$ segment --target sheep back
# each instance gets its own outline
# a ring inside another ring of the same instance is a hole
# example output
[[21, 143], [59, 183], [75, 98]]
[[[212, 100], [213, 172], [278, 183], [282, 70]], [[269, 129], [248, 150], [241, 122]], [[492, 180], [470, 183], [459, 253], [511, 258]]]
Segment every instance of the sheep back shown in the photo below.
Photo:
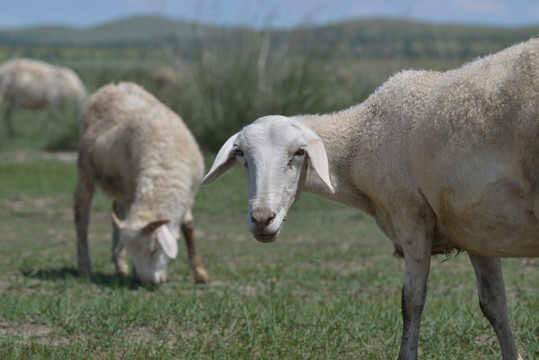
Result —
[[46, 63], [41, 61], [30, 59], [13, 59], [3, 63], [0, 67], [0, 86], [3, 90], [5, 98], [23, 108], [30, 109], [39, 109], [47, 106], [51, 106], [55, 108], [65, 105], [69, 102], [73, 102], [79, 105], [83, 102], [87, 95], [86, 90], [82, 82], [75, 72], [71, 69]]
[[155, 218], [170, 218], [173, 209], [181, 208], [185, 211], [191, 207], [204, 169], [203, 158], [195, 139], [181, 118], [138, 85], [126, 81], [117, 85], [111, 84], [105, 86], [89, 97], [82, 110], [80, 120], [79, 166], [85, 169], [108, 195], [128, 205], [136, 203], [144, 207]]
[[[538, 190], [539, 172], [539, 144], [536, 140], [539, 136], [539, 68], [538, 63], [539, 39], [533, 39], [492, 55], [474, 61], [458, 69], [445, 72], [419, 71], [405, 71], [394, 76], [378, 89], [358, 110], [370, 122], [361, 130], [364, 134], [360, 153], [367, 156], [355, 170], [360, 186], [376, 204], [388, 204], [395, 203], [395, 194], [399, 194], [402, 204], [413, 198], [417, 188], [436, 214], [440, 231], [454, 239], [459, 239], [456, 247], [495, 256], [522, 256], [527, 249], [533, 253], [537, 221], [533, 211], [539, 204]], [[492, 234], [484, 229], [495, 229], [498, 235], [506, 239], [522, 239], [510, 252], [503, 241], [493, 245], [488, 242]]]

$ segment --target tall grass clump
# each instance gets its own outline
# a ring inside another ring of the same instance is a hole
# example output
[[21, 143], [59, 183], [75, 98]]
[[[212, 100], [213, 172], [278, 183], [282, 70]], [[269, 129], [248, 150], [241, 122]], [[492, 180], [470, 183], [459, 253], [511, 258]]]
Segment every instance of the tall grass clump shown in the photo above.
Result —
[[274, 114], [292, 115], [297, 113], [330, 111], [338, 109], [331, 100], [330, 94], [337, 85], [335, 79], [327, 74], [327, 68], [320, 62], [309, 56], [297, 55], [293, 48], [300, 39], [291, 38], [285, 35], [273, 41], [271, 33], [253, 32], [239, 39], [229, 40], [225, 36], [214, 40], [206, 38], [197, 51], [196, 60], [183, 68], [186, 84], [172, 106], [186, 121], [203, 148], [210, 151], [216, 151], [229, 136], [257, 118], [265, 115]]

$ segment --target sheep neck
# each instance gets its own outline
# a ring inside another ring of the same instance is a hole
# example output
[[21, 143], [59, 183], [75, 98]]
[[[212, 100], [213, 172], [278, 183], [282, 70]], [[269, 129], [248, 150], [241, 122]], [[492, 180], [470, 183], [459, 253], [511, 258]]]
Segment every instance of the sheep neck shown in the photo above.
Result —
[[351, 164], [358, 159], [356, 158], [358, 138], [357, 127], [358, 118], [361, 118], [361, 105], [360, 105], [338, 112], [322, 115], [308, 115], [298, 116], [293, 119], [308, 127], [318, 134], [324, 144], [328, 158], [330, 178], [335, 191], [333, 194], [328, 189], [315, 186], [307, 179], [304, 189], [306, 191], [343, 204], [359, 208], [369, 214], [374, 214], [374, 209], [371, 200], [358, 188], [352, 179]]
[[168, 182], [164, 179], [157, 177], [139, 177], [138, 184], [133, 201], [129, 209], [128, 218], [135, 222], [140, 223], [158, 220], [170, 220], [172, 229], [179, 226], [179, 218], [178, 209], [186, 209], [185, 198], [183, 189], [178, 189], [178, 184]]

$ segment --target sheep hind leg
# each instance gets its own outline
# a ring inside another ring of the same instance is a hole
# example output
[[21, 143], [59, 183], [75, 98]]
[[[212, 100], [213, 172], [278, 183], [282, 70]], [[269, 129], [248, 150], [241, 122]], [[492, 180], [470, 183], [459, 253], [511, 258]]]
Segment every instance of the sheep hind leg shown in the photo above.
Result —
[[494, 329], [501, 347], [502, 355], [504, 360], [522, 360], [518, 352], [509, 322], [507, 314], [506, 296], [501, 263], [500, 259], [469, 254], [470, 259], [476, 275], [480, 307], [483, 313]]
[[7, 135], [11, 137], [15, 135], [15, 132], [14, 127], [12, 121], [12, 114], [15, 107], [15, 105], [11, 103], [9, 103], [6, 109], [4, 114], [4, 118], [7, 134]]
[[[120, 235], [120, 231], [113, 221], [113, 233], [112, 256], [112, 260], [115, 265], [116, 273], [126, 276], [129, 275], [129, 268], [126, 257], [126, 252], [125, 248], [121, 242]], [[114, 201], [113, 206], [113, 210], [119, 219], [124, 220], [126, 216], [127, 212], [126, 206], [121, 203], [117, 201]]]
[[[54, 104], [52, 104], [49, 108], [47, 112], [47, 114], [43, 119], [41, 123], [38, 135], [42, 134], [46, 134], [49, 128], [51, 120], [52, 118], [53, 123], [61, 124], [60, 123], [60, 118], [61, 120], [60, 111], [58, 105]], [[66, 127], [69, 125], [65, 124], [60, 126], [64, 127]]]
[[189, 265], [194, 274], [195, 279], [195, 283], [209, 283], [209, 277], [198, 252], [195, 244], [194, 237], [194, 233], [193, 218], [190, 211], [185, 218], [181, 225], [181, 230], [184, 236], [187, 249], [188, 253]]
[[88, 229], [91, 204], [95, 186], [89, 177], [85, 175], [83, 171], [79, 169], [78, 183], [77, 183], [74, 196], [74, 202], [75, 222], [77, 237], [77, 245], [78, 267], [82, 275], [87, 276], [92, 276], [92, 271], [91, 260], [88, 245]]

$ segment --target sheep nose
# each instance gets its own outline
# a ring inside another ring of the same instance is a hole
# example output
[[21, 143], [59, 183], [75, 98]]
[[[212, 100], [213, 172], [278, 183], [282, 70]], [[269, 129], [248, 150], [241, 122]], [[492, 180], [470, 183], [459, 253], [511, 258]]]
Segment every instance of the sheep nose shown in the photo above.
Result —
[[252, 212], [251, 217], [251, 221], [258, 227], [256, 228], [262, 229], [267, 226], [271, 224], [275, 218], [276, 214], [272, 211], [268, 211], [260, 210], [261, 211], [256, 211]]

